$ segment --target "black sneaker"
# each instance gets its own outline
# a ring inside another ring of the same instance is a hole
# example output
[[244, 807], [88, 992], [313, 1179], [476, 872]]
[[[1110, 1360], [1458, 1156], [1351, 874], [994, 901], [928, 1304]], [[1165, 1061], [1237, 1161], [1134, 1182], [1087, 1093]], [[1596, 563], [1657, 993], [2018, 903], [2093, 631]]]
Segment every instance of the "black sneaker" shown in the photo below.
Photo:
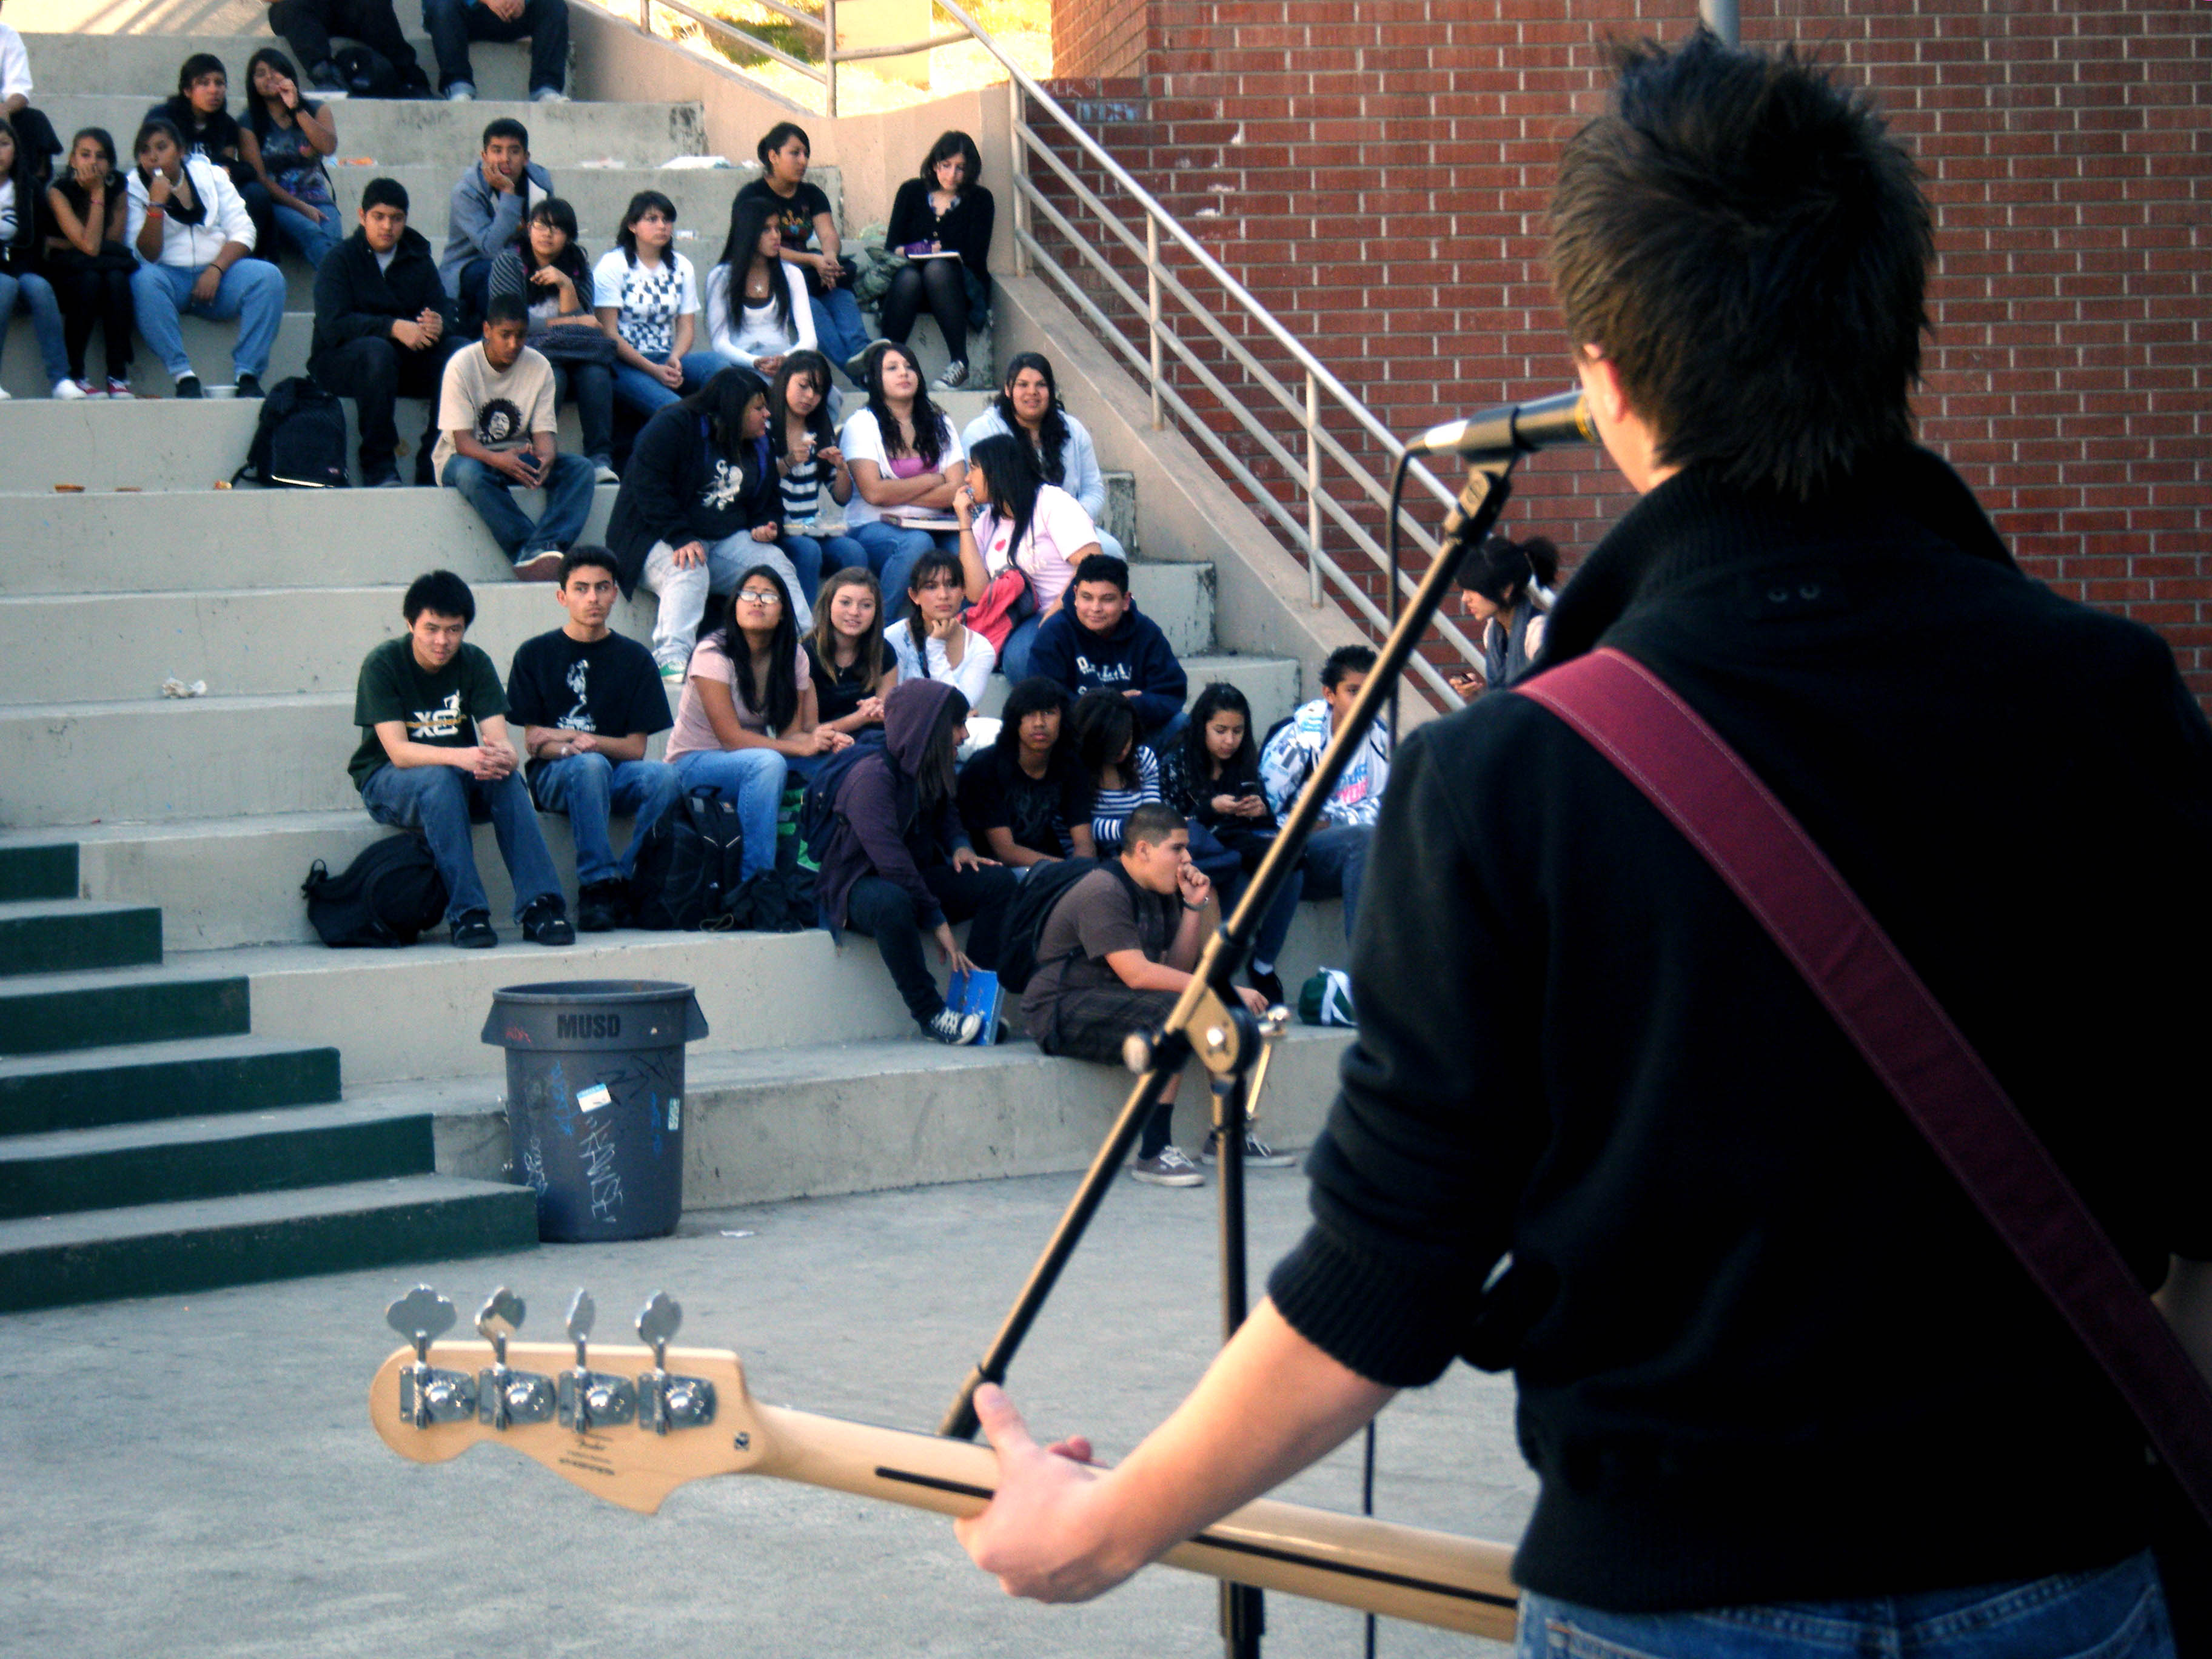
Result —
[[331, 60], [325, 60], [311, 67], [308, 72], [309, 89], [315, 95], [326, 98], [333, 96], [345, 98], [349, 89], [344, 77]]
[[628, 918], [627, 889], [622, 882], [607, 882], [584, 886], [580, 890], [576, 927], [582, 933], [600, 933], [611, 931], [624, 924]]
[[[1245, 1140], [1244, 1164], [1248, 1167], [1283, 1168], [1296, 1164], [1296, 1156], [1291, 1153], [1277, 1151], [1248, 1131]], [[1201, 1154], [1202, 1161], [1210, 1165], [1219, 1162], [1218, 1130], [1209, 1130]]]
[[929, 1039], [951, 1046], [967, 1046], [975, 1043], [981, 1033], [983, 1019], [981, 1015], [972, 1012], [963, 1014], [948, 1006], [943, 1008], [930, 1020], [921, 1024], [922, 1034]]
[[1272, 971], [1263, 973], [1256, 969], [1249, 969], [1247, 975], [1248, 983], [1262, 996], [1270, 1008], [1285, 1005], [1285, 989], [1279, 975]]
[[469, 949], [489, 948], [496, 945], [497, 939], [487, 911], [478, 910], [465, 913], [451, 924], [450, 935], [452, 944], [458, 948]]
[[188, 374], [177, 380], [173, 395], [179, 399], [200, 399], [205, 397], [201, 382], [197, 375]]
[[238, 375], [234, 395], [239, 398], [263, 398], [265, 395], [258, 376], [251, 373], [242, 373]]
[[396, 465], [388, 465], [367, 474], [364, 477], [362, 487], [371, 489], [397, 489], [404, 486]]
[[567, 916], [562, 901], [556, 896], [546, 895], [533, 902], [520, 917], [520, 925], [526, 939], [541, 945], [564, 946], [574, 943], [575, 933]]

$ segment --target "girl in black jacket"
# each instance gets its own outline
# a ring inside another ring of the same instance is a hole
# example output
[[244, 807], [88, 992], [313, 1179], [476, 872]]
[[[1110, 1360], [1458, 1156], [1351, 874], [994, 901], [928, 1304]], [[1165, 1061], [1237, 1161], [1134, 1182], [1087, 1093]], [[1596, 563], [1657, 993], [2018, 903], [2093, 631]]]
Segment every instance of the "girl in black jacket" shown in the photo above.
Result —
[[88, 127], [75, 135], [62, 170], [46, 193], [46, 272], [63, 313], [68, 379], [80, 393], [97, 395], [87, 374], [87, 353], [95, 325], [102, 330], [106, 359], [106, 394], [112, 398], [131, 398], [129, 379], [136, 312], [130, 283], [137, 262], [126, 243], [127, 190], [118, 166], [113, 138], [103, 129]]
[[[916, 177], [902, 184], [896, 196], [885, 240], [890, 251], [915, 257], [895, 275], [881, 307], [883, 337], [903, 343], [925, 306], [939, 324], [951, 361], [934, 386], [956, 390], [968, 380], [967, 343], [970, 326], [987, 325], [991, 289], [987, 261], [996, 212], [993, 197], [981, 184], [981, 158], [971, 137], [954, 130], [938, 138]], [[957, 258], [923, 257], [945, 253], [957, 254]]]
[[148, 112], [172, 122], [179, 132], [184, 155], [203, 155], [210, 164], [223, 170], [245, 204], [257, 233], [253, 256], [275, 263], [279, 245], [274, 200], [246, 158], [244, 128], [228, 109], [228, 76], [222, 60], [209, 52], [189, 55], [180, 67], [177, 93]]

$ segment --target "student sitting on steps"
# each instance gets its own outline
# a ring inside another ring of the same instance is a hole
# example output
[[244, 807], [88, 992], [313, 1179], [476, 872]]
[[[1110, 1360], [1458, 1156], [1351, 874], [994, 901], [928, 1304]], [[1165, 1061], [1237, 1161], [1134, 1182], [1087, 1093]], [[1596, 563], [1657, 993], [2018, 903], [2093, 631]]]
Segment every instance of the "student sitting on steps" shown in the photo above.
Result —
[[490, 658], [463, 637], [477, 614], [473, 594], [460, 576], [439, 569], [416, 579], [403, 600], [408, 634], [375, 647], [364, 660], [358, 679], [355, 718], [363, 734], [349, 770], [371, 817], [383, 824], [423, 832], [447, 889], [451, 942], [463, 948], [486, 948], [498, 943], [472, 852], [471, 818], [488, 813], [515, 892], [515, 916], [526, 939], [541, 945], [566, 945], [574, 941], [560, 886], [506, 728], [507, 701]]
[[441, 282], [459, 303], [462, 331], [472, 331], [484, 314], [491, 264], [520, 235], [529, 208], [556, 193], [550, 173], [529, 158], [527, 128], [510, 117], [489, 122], [482, 135], [480, 155], [455, 183], [449, 202], [447, 237], [440, 265]]
[[253, 249], [258, 257], [272, 264], [276, 260], [278, 244], [271, 198], [246, 160], [244, 127], [228, 110], [228, 70], [218, 58], [204, 52], [188, 56], [179, 70], [178, 93], [148, 111], [148, 118], [165, 118], [176, 126], [185, 156], [204, 158], [222, 173], [239, 194], [256, 230]]
[[[314, 271], [346, 234], [324, 161], [337, 148], [336, 122], [327, 103], [301, 95], [297, 68], [281, 51], [264, 47], [248, 60], [246, 116], [240, 136], [245, 165], [271, 201], [270, 217], [276, 229]], [[273, 259], [276, 247], [271, 242], [267, 252]]]
[[[133, 397], [129, 380], [135, 319], [131, 282], [138, 263], [127, 246], [127, 200], [112, 138], [103, 128], [87, 128], [74, 136], [64, 169], [47, 192], [47, 271], [62, 311], [68, 376], [79, 394], [101, 395], [87, 374], [87, 353], [95, 326], [101, 330], [106, 353], [105, 394], [112, 399]], [[54, 395], [66, 396], [57, 383]]]
[[56, 292], [44, 270], [45, 204], [39, 170], [9, 122], [0, 118], [0, 349], [19, 303], [31, 315], [42, 362], [42, 372], [54, 398], [68, 399], [87, 395], [68, 372], [64, 325]]
[[238, 397], [259, 398], [284, 304], [285, 279], [271, 264], [249, 258], [257, 234], [245, 204], [223, 171], [202, 156], [186, 157], [178, 128], [165, 118], [144, 122], [132, 146], [136, 164], [128, 177], [128, 240], [143, 261], [131, 280], [138, 331], [174, 380], [178, 398], [199, 398], [205, 394], [182, 341], [180, 313], [240, 323], [233, 357]]

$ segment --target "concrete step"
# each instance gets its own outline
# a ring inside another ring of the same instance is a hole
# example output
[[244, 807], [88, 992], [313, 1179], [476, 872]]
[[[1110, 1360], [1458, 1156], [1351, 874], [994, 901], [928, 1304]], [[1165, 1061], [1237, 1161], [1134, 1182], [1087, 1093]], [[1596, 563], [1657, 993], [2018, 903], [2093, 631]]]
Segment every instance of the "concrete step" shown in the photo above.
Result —
[[352, 1105], [337, 1104], [167, 1120], [0, 1139], [0, 1220], [208, 1199], [427, 1174], [434, 1169], [433, 1126], [428, 1115], [368, 1114]]
[[0, 1310], [10, 1311], [133, 1297], [149, 1297], [409, 1262], [530, 1249], [537, 1240], [536, 1200], [530, 1190], [428, 1174], [324, 1187], [0, 1222]]
[[159, 908], [71, 898], [0, 902], [0, 976], [79, 972], [100, 969], [158, 963], [161, 959], [161, 919]]
[[0, 979], [0, 1060], [101, 1048], [118, 1043], [147, 1043], [244, 1035], [251, 1029], [248, 982], [242, 975], [167, 964], [161, 966]]
[[[16, 829], [87, 824], [98, 821], [146, 823], [337, 810], [358, 805], [345, 765], [359, 740], [350, 690], [288, 696], [230, 696], [58, 705], [20, 705], [0, 711], [0, 823]], [[1224, 678], [1243, 688], [1262, 728], [1295, 708], [1298, 665], [1291, 659], [1200, 656], [1185, 659], [1193, 699], [1209, 681]], [[992, 714], [1003, 704], [1006, 680], [995, 675], [979, 713]]]
[[[1119, 1068], [1047, 1056], [1024, 1038], [1006, 1045], [951, 1049], [912, 1041], [865, 1041], [730, 1053], [696, 1048], [686, 1057], [683, 1202], [691, 1209], [918, 1185], [1077, 1170], [1088, 1166], [1133, 1084]], [[350, 1106], [433, 1114], [440, 1172], [490, 1180], [505, 1178], [511, 1140], [498, 1081], [471, 1078], [376, 1085], [351, 1091]], [[1303, 1148], [1316, 1135], [1335, 1093], [1335, 1071], [1352, 1035], [1345, 1030], [1294, 1027], [1278, 1045], [1261, 1103], [1260, 1134], [1279, 1148]], [[1182, 1087], [1175, 1127], [1178, 1143], [1196, 1158], [1211, 1117], [1202, 1073], [1194, 1069]]]
[[39, 844], [35, 842], [0, 848], [0, 902], [13, 902], [37, 899], [65, 899], [77, 896], [77, 847], [70, 842]]
[[[232, 109], [237, 112], [248, 93], [246, 66], [255, 52], [271, 46], [295, 57], [287, 43], [268, 32], [242, 34], [195, 33], [189, 34], [151, 34], [24, 33], [24, 44], [42, 96], [62, 91], [81, 94], [111, 93], [127, 88], [150, 104], [173, 94], [184, 57], [201, 51], [221, 58], [229, 76]], [[480, 97], [495, 100], [522, 100], [528, 95], [529, 46], [526, 43], [471, 42], [471, 64]], [[409, 35], [422, 69], [436, 82], [436, 56], [427, 35]], [[420, 9], [408, 7], [402, 21], [420, 23]], [[337, 106], [340, 115], [353, 103], [368, 101], [348, 100]], [[129, 143], [128, 135], [116, 131], [118, 145]], [[297, 64], [303, 76], [312, 65]]]
[[[451, 168], [452, 179], [480, 151], [482, 129], [495, 118], [509, 117], [522, 121], [530, 132], [532, 157], [555, 173], [586, 161], [609, 161], [628, 167], [659, 167], [674, 157], [702, 152], [705, 132], [702, 108], [699, 103], [580, 102], [550, 106], [519, 101], [481, 100], [463, 105], [432, 100], [348, 100], [340, 112], [339, 157], [368, 159], [379, 167], [426, 164]], [[143, 96], [41, 92], [37, 104], [64, 137], [86, 126], [104, 127], [126, 147], [155, 99]]]
[[173, 1042], [117, 1044], [80, 1052], [0, 1061], [0, 1135], [44, 1134], [170, 1118], [248, 1112], [336, 1101], [339, 1095], [338, 1053], [332, 1048], [306, 1048], [249, 1036], [227, 1036]]

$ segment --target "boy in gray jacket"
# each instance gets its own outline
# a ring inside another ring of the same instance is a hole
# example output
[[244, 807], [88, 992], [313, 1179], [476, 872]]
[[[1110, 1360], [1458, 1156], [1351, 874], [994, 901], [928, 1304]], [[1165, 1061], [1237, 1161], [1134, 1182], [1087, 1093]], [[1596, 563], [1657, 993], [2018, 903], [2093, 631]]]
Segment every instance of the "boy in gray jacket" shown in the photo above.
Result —
[[441, 283], [459, 304], [459, 334], [469, 338], [480, 328], [485, 314], [489, 268], [495, 257], [516, 241], [531, 207], [554, 192], [550, 172], [529, 160], [527, 128], [510, 117], [491, 121], [483, 131], [481, 154], [458, 180], [450, 198], [447, 240], [440, 266]]

